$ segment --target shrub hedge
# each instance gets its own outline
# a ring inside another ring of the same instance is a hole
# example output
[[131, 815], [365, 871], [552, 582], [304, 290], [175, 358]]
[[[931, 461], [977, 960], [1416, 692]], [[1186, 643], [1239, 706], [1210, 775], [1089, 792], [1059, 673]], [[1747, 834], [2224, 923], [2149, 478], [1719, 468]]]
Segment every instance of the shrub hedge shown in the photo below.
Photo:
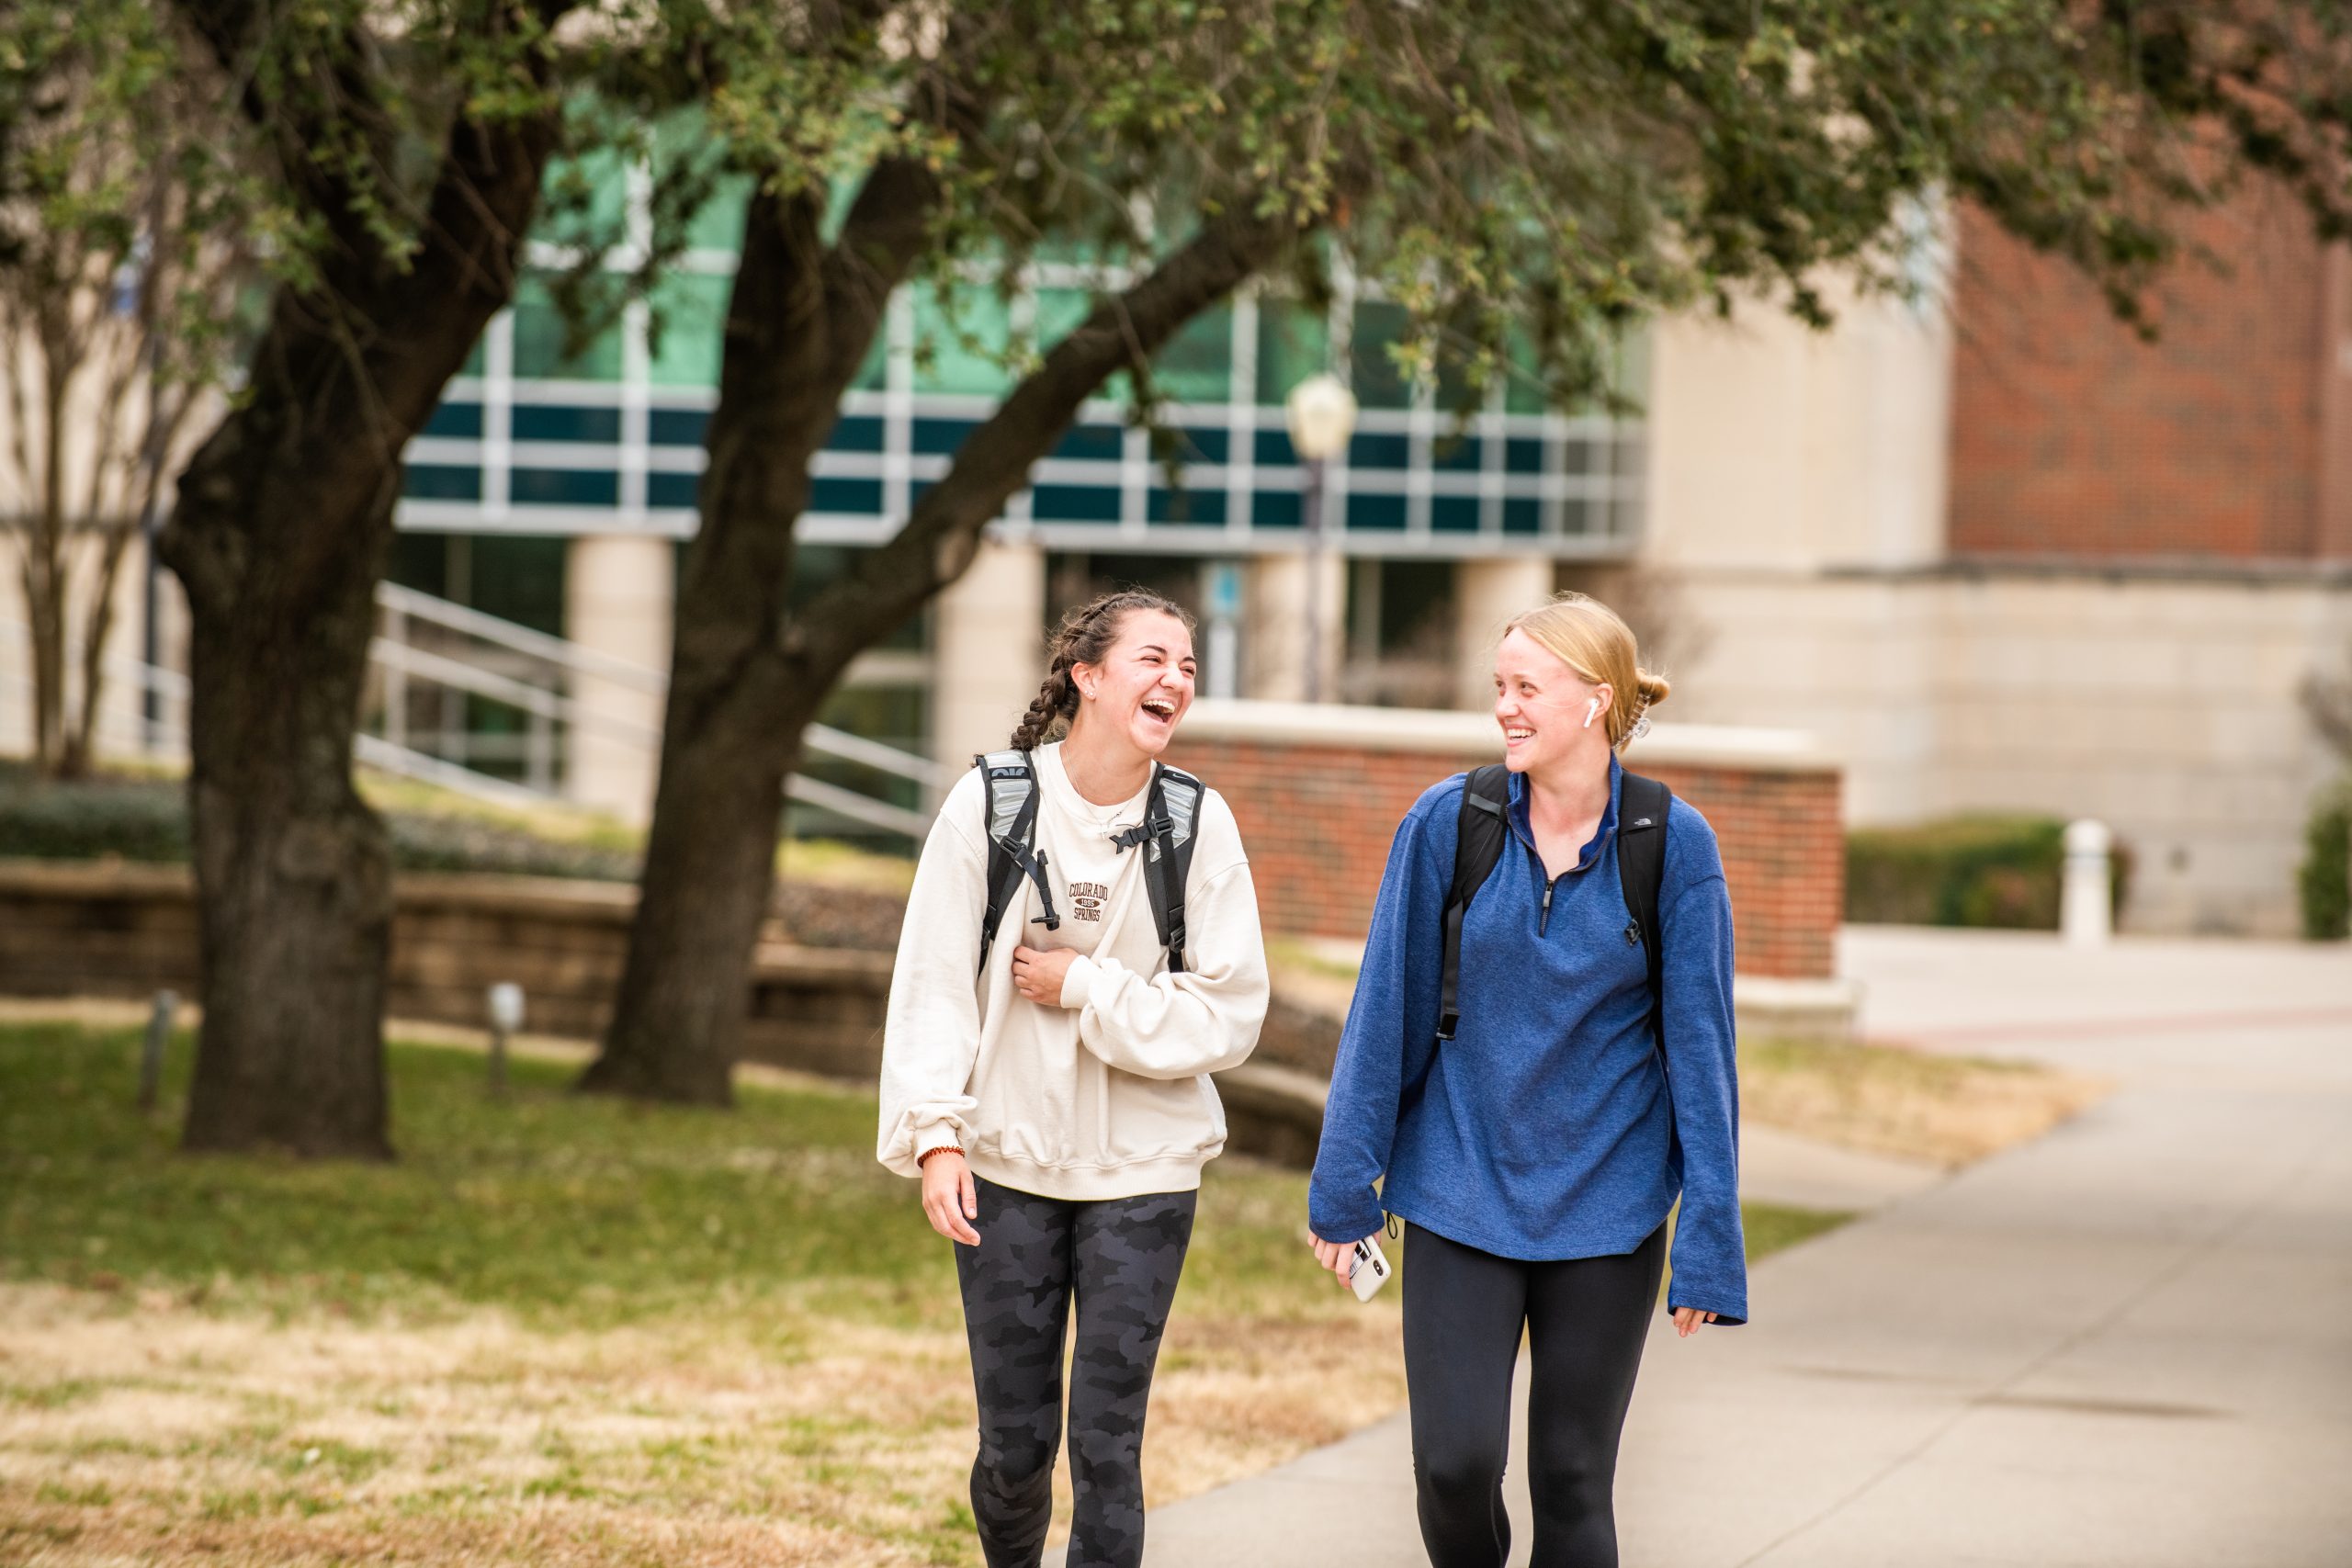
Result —
[[[178, 780], [102, 777], [63, 784], [39, 785], [28, 770], [14, 766], [0, 773], [0, 857], [55, 860], [120, 859], [144, 862], [186, 863], [190, 853], [185, 787]], [[632, 880], [639, 870], [636, 855], [616, 850], [542, 838], [525, 829], [487, 820], [395, 811], [387, 815], [395, 867], [405, 871], [465, 872], [607, 880]]]
[[[1848, 834], [1845, 919], [1852, 922], [2051, 930], [2059, 928], [2065, 823], [2060, 818], [2020, 815], [1967, 815], [1906, 827], [1854, 829]], [[2114, 856], [2113, 901], [2120, 910], [2131, 871], [2129, 851], [2119, 843]]]
[[2352, 781], [2345, 781], [2324, 793], [2314, 807], [2306, 828], [2306, 856], [2298, 874], [2303, 933], [2311, 940], [2335, 941], [2352, 936]]
[[[133, 861], [185, 864], [190, 855], [185, 785], [178, 780], [107, 776], [65, 784], [42, 784], [20, 763], [0, 761], [0, 858]], [[634, 882], [640, 859], [634, 851], [542, 837], [524, 828], [477, 818], [409, 811], [385, 812], [396, 870], [537, 876]], [[906, 907], [902, 893], [785, 879], [776, 889], [775, 911], [794, 942], [813, 947], [894, 949]]]

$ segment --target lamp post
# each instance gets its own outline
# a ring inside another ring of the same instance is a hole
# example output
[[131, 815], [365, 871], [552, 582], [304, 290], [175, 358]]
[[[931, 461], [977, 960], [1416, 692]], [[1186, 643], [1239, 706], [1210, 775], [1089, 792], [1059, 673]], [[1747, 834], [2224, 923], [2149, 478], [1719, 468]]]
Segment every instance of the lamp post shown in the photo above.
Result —
[[1334, 376], [1323, 372], [1297, 383], [1286, 400], [1286, 419], [1292, 445], [1305, 466], [1304, 517], [1306, 570], [1306, 696], [1311, 703], [1324, 698], [1321, 563], [1323, 549], [1324, 471], [1327, 460], [1344, 454], [1354, 426], [1358, 405], [1349, 389]]

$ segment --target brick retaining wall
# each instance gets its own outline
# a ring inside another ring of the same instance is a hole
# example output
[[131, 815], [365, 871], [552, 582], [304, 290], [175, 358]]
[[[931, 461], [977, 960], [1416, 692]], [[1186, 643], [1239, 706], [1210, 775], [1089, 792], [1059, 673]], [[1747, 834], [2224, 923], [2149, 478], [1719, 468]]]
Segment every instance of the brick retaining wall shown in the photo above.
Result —
[[[1363, 935], [1396, 824], [1423, 789], [1452, 773], [1499, 756], [1493, 720], [1479, 715], [1204, 700], [1188, 717], [1169, 758], [1215, 786], [1233, 807], [1249, 851], [1264, 922], [1270, 932], [1356, 938]], [[1839, 773], [1802, 737], [1786, 732], [1660, 726], [1628, 753], [1629, 766], [1659, 778], [1704, 814], [1719, 837], [1734, 908], [1737, 967], [1742, 976], [1804, 979], [1829, 978], [1841, 909], [1844, 858]]]
[[[404, 874], [395, 879], [396, 905], [386, 1010], [392, 1018], [481, 1027], [488, 986], [512, 980], [526, 992], [529, 1032], [591, 1040], [601, 1036], [617, 985], [636, 891], [627, 885], [495, 876]], [[189, 873], [181, 866], [0, 861], [0, 995], [25, 997], [104, 996], [143, 998], [166, 987], [191, 999], [198, 995], [197, 920]], [[755, 964], [744, 1047], [750, 1059], [849, 1077], [872, 1077], [891, 958], [888, 953], [794, 946], [772, 926]]]

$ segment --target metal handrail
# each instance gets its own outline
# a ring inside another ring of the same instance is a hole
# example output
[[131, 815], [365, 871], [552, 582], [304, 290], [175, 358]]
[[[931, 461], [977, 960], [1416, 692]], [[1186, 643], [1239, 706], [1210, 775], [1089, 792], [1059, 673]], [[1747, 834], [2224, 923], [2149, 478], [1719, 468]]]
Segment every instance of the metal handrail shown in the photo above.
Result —
[[371, 647], [371, 657], [390, 668], [499, 701], [541, 716], [623, 738], [649, 750], [659, 744], [659, 729], [602, 712], [570, 696], [402, 643], [378, 637]]
[[378, 602], [382, 607], [534, 657], [565, 669], [626, 683], [655, 694], [666, 692], [667, 677], [661, 671], [394, 583], [383, 582], [378, 586]]
[[[666, 694], [669, 681], [663, 672], [400, 585], [381, 583], [377, 594], [383, 608], [522, 653], [567, 670], [624, 683], [652, 694]], [[954, 775], [927, 758], [824, 725], [811, 723], [803, 733], [809, 750], [877, 769], [936, 792], [952, 783]], [[532, 711], [542, 711], [513, 697], [500, 698]], [[659, 733], [631, 725], [657, 744]]]
[[[659, 751], [660, 729], [600, 710], [568, 694], [380, 636], [371, 642], [370, 658], [389, 672], [424, 680], [507, 704], [537, 717], [603, 733], [647, 751]], [[383, 584], [379, 596], [385, 608], [571, 669], [659, 692], [667, 681], [653, 671], [397, 585]], [[518, 807], [561, 803], [560, 796], [465, 767], [363, 730], [355, 737], [355, 756], [370, 767], [434, 784], [490, 803]], [[786, 781], [786, 796], [881, 829], [921, 840], [929, 830], [930, 816], [795, 773]], [[808, 750], [876, 769], [936, 791], [948, 775], [929, 760], [828, 726], [811, 724], [805, 732]], [[109, 675], [166, 696], [185, 700], [193, 694], [187, 674], [117, 654], [104, 662]], [[165, 744], [184, 752], [188, 741], [183, 726], [169, 726]], [[22, 636], [22, 624], [0, 616], [0, 636]], [[29, 685], [29, 675], [11, 671], [12, 684]]]
[[[429, 783], [490, 803], [516, 807], [557, 804], [556, 797], [396, 744], [362, 731], [355, 737], [356, 759], [373, 768]], [[109, 672], [142, 687], [172, 695], [187, 695], [189, 683], [185, 674], [119, 657], [106, 660]], [[128, 750], [146, 750], [146, 722], [137, 715], [102, 711], [99, 720], [101, 732], [129, 742]], [[160, 728], [164, 750], [175, 754], [186, 752], [189, 741], [183, 727], [168, 723]], [[9, 686], [29, 686], [31, 678], [21, 671], [7, 671]], [[0, 635], [11, 629], [8, 622], [0, 621]]]

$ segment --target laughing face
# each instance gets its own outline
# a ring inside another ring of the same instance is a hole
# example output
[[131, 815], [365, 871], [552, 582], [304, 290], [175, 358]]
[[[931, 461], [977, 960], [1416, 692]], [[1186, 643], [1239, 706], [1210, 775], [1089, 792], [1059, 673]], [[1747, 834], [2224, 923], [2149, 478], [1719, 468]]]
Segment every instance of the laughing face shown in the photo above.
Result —
[[[1608, 746], [1607, 719], [1613, 695], [1610, 686], [1588, 682], [1570, 666], [1519, 629], [1506, 635], [1497, 651], [1495, 715], [1506, 740], [1506, 765], [1514, 773], [1543, 772], [1559, 764], [1586, 745]], [[1593, 716], [1589, 728], [1584, 724], [1589, 708]]]
[[1191, 636], [1182, 621], [1160, 611], [1135, 610], [1124, 618], [1117, 639], [1100, 663], [1073, 668], [1081, 689], [1091, 693], [1091, 719], [1125, 735], [1147, 756], [1157, 757], [1163, 751], [1193, 699], [1196, 666]]

